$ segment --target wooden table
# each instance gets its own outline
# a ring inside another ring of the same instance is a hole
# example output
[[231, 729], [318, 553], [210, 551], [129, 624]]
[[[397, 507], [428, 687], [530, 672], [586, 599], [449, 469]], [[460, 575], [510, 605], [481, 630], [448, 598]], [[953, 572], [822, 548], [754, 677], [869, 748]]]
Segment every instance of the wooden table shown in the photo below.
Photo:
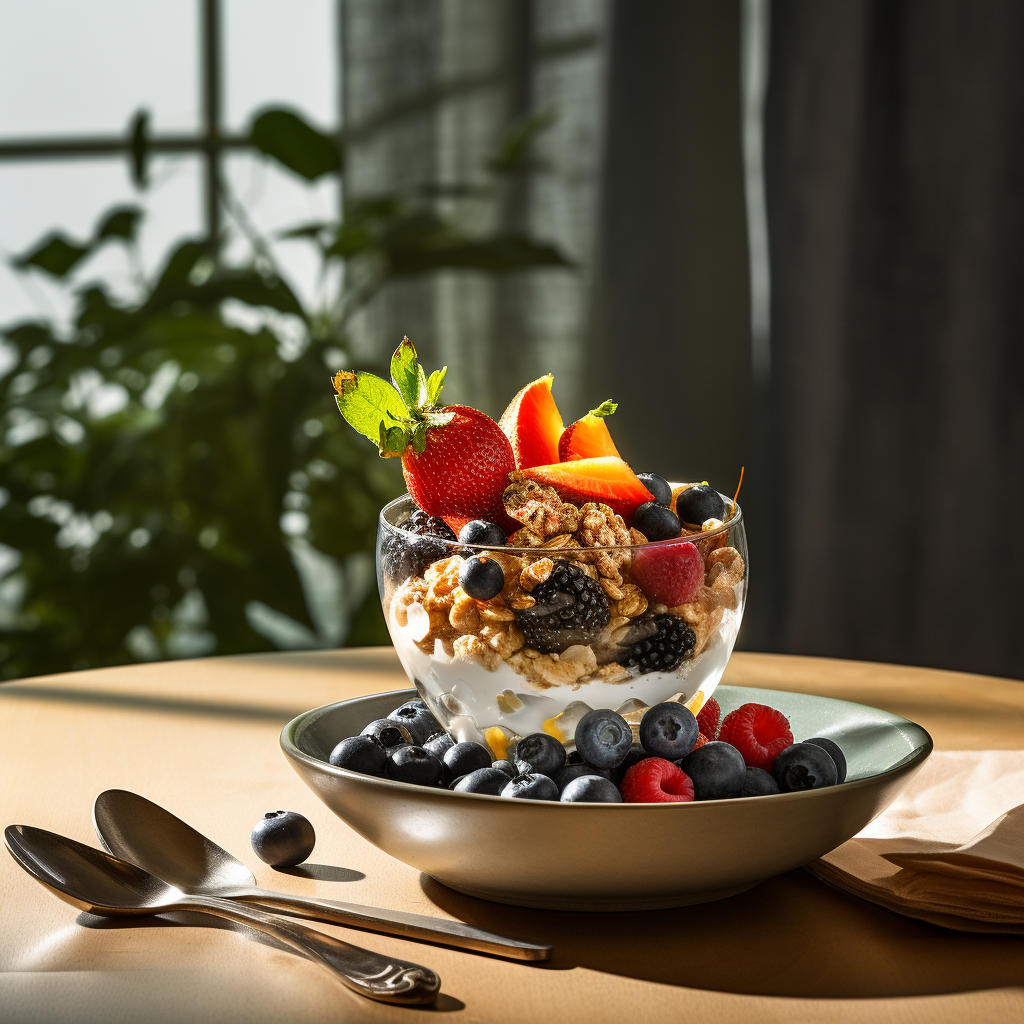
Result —
[[[30, 823], [98, 845], [91, 827], [91, 800], [106, 787], [130, 788], [166, 806], [252, 866], [261, 885], [446, 916], [554, 943], [556, 956], [546, 966], [529, 966], [323, 925], [354, 942], [426, 963], [441, 974], [444, 990], [437, 1007], [454, 1021], [526, 1024], [555, 1021], [831, 1022], [1005, 1022], [1024, 1019], [1024, 937], [965, 935], [933, 928], [829, 889], [798, 870], [726, 901], [676, 910], [623, 914], [572, 914], [507, 907], [454, 894], [379, 851], [331, 815], [291, 770], [277, 746], [280, 727], [305, 708], [407, 685], [392, 649], [366, 649], [202, 660], [83, 672], [0, 685], [0, 824]], [[385, 1007], [352, 996], [311, 964], [232, 928], [194, 918], [105, 921], [81, 915], [46, 892], [0, 852], [0, 1019], [6, 1024], [57, 1022], [309, 1022], [426, 1019], [430, 1011]], [[951, 673], [818, 659], [735, 654], [725, 682], [822, 693], [886, 708], [923, 724], [940, 749], [1014, 748], [1024, 744], [1024, 683]], [[319, 839], [310, 864], [283, 875], [259, 863], [249, 848], [249, 831], [265, 810], [296, 809], [313, 821]]]

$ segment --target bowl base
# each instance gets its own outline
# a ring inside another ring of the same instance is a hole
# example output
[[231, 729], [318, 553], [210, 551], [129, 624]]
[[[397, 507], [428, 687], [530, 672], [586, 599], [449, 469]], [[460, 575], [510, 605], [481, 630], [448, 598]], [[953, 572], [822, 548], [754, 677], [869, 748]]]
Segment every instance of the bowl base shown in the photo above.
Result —
[[592, 912], [612, 912], [668, 909], [711, 902], [737, 895], [758, 885], [762, 880], [742, 884], [737, 886], [701, 892], [653, 895], [649, 897], [596, 897], [592, 895], [582, 896], [513, 894], [491, 889], [484, 890], [472, 888], [432, 875], [434, 881], [463, 894], [494, 902], [545, 910]]

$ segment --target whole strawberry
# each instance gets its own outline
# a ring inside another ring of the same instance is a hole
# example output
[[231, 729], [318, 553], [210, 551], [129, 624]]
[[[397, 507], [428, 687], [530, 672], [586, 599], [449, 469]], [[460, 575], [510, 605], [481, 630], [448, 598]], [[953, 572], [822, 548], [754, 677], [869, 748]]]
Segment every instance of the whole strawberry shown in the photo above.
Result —
[[457, 532], [467, 521], [487, 518], [505, 527], [510, 526], [501, 498], [515, 464], [511, 443], [496, 422], [481, 411], [465, 406], [438, 406], [438, 402], [447, 367], [426, 376], [411, 342], [406, 337], [391, 359], [391, 383], [370, 373], [341, 371], [334, 378], [338, 407], [348, 424], [377, 444], [382, 457], [401, 457], [406, 485], [415, 504], [429, 515], [441, 517]]

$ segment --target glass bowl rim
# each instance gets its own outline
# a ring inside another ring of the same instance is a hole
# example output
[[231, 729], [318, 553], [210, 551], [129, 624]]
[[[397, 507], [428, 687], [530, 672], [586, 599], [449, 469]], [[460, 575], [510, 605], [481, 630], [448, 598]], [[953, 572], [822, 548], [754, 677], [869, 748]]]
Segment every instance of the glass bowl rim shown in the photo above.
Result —
[[[684, 533], [677, 537], [659, 541], [648, 541], [642, 544], [602, 546], [601, 551], [633, 551], [709, 539], [719, 536], [741, 525], [743, 520], [742, 510], [738, 503], [717, 491], [733, 514], [718, 527], [704, 532]], [[542, 547], [530, 547], [483, 545], [468, 545], [438, 537], [432, 539], [449, 546], [454, 554], [465, 548], [482, 551], [494, 551], [513, 555], [528, 554], [535, 557]], [[405, 503], [413, 504], [410, 496], [407, 492], [385, 504], [378, 515], [378, 527], [398, 536], [401, 531], [399, 526], [388, 519], [388, 513]], [[567, 557], [576, 549], [556, 549]]]

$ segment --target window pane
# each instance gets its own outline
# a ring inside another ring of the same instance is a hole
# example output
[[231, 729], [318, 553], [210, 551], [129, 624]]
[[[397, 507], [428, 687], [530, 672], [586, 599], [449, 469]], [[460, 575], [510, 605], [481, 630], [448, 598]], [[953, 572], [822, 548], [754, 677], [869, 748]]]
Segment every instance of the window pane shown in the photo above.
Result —
[[198, 124], [198, 0], [164, 0], [141, 3], [137, 0], [30, 0], [0, 0], [0, 137], [124, 132], [132, 114], [141, 106], [151, 110], [151, 127], [159, 131], [194, 130]]
[[225, 85], [225, 121], [232, 130], [240, 130], [247, 126], [255, 110], [268, 104], [292, 106], [299, 109], [321, 128], [335, 127], [338, 117], [336, 4], [331, 0], [292, 0], [288, 4], [275, 0], [226, 0], [223, 7], [223, 25]]
[[[162, 264], [171, 245], [180, 238], [201, 234], [201, 159], [192, 156], [156, 159], [151, 166], [152, 187], [141, 196], [130, 186], [124, 159], [16, 163], [0, 167], [0, 323], [5, 325], [26, 317], [53, 317], [65, 320], [74, 304], [66, 289], [54, 284], [44, 273], [18, 273], [9, 266], [8, 257], [22, 253], [52, 230], [60, 230], [76, 242], [90, 239], [102, 214], [113, 205], [135, 204], [147, 211], [139, 232], [144, 269], [150, 275]], [[120, 247], [111, 245], [85, 261], [73, 274], [74, 281], [105, 280], [120, 296], [134, 295], [133, 278]]]

